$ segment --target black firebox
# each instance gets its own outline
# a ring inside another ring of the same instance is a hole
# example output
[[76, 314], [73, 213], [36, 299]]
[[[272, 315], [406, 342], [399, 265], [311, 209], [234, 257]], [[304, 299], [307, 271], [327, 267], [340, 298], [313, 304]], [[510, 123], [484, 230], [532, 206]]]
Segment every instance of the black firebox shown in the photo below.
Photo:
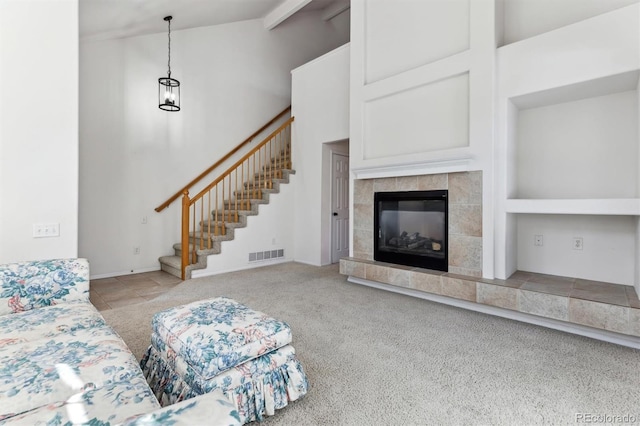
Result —
[[379, 261], [448, 272], [448, 190], [442, 190], [430, 191], [376, 192], [374, 196], [374, 260]]

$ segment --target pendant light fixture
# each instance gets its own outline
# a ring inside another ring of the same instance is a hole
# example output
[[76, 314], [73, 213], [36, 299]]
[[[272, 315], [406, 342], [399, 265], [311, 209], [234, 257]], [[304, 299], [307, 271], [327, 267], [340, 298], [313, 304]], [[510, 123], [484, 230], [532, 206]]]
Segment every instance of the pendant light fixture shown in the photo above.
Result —
[[159, 108], [166, 111], [176, 112], [180, 110], [180, 83], [178, 80], [171, 78], [170, 56], [171, 52], [171, 33], [170, 24], [173, 16], [167, 16], [163, 19], [168, 22], [168, 73], [167, 77], [162, 77], [158, 79], [159, 86], [159, 90], [158, 94], [159, 98]]

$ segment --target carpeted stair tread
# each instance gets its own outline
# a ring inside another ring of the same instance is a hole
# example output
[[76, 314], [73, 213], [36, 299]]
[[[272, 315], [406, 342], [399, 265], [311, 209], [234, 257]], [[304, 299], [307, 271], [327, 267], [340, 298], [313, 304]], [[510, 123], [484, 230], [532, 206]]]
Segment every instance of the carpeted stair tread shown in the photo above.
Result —
[[181, 258], [177, 256], [173, 255], [175, 256], [163, 256], [159, 258], [160, 262], [177, 269], [181, 269]]
[[[159, 258], [159, 261], [161, 265], [161, 270], [162, 270], [174, 276], [181, 278], [181, 257], [175, 256], [164, 256]], [[197, 269], [203, 269], [207, 266], [200, 263], [187, 265], [185, 272], [186, 279], [191, 279], [191, 271]]]
[[282, 178], [271, 178], [273, 177], [266, 178], [263, 176], [259, 176], [261, 181], [258, 181], [258, 174], [256, 175], [256, 179], [253, 181], [244, 183], [244, 187], [248, 189], [251, 188], [256, 188], [264, 190], [271, 188], [278, 189], [278, 185], [281, 183], [288, 183], [289, 179], [289, 175], [295, 174], [295, 170], [282, 170], [285, 172]]
[[[214, 234], [209, 235], [205, 232], [202, 236], [202, 240], [206, 241], [210, 239], [212, 242], [223, 241], [228, 241], [234, 238], [234, 228], [226, 228], [226, 233], [219, 235], [212, 235]], [[196, 233], [189, 233], [190, 244], [194, 243], [199, 244], [201, 237], [200, 232], [196, 230]]]
[[[223, 222], [219, 219], [217, 223], [219, 232], [224, 224], [224, 228], [230, 229], [241, 228], [246, 227], [246, 220], [237, 222], [233, 222], [227, 221]], [[207, 233], [209, 232], [209, 223], [205, 222], [204, 223], [200, 222], [200, 229]], [[211, 220], [211, 233], [215, 232], [216, 223], [214, 220]], [[240, 218], [245, 218], [247, 215], [239, 215]]]
[[[244, 200], [238, 199], [236, 204], [236, 200], [233, 199], [229, 200], [225, 200], [224, 204], [226, 209], [232, 210], [245, 211], [251, 211], [255, 209], [255, 205], [264, 204], [268, 204], [270, 200], [266, 199], [254, 199]], [[247, 210], [247, 206], [249, 207]]]
[[[196, 248], [196, 255], [203, 255], [218, 254], [221, 252], [220, 241], [213, 241], [211, 250], [206, 248], [202, 249]], [[180, 257], [182, 250], [182, 243], [177, 243], [173, 245], [173, 248], [176, 252], [176, 256]], [[189, 252], [193, 249], [194, 246], [191, 242], [189, 245]], [[199, 246], [197, 243], [195, 247]]]
[[265, 196], [268, 192], [265, 191], [271, 191], [268, 189], [245, 189], [240, 191], [233, 191], [234, 197], [241, 199], [262, 199], [266, 198]]

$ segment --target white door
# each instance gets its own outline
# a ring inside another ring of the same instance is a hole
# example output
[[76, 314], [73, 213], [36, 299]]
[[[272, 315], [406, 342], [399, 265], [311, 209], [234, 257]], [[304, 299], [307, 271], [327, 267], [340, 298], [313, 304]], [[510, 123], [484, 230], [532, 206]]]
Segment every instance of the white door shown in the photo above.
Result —
[[337, 263], [341, 258], [349, 256], [349, 156], [332, 153], [332, 178], [331, 195], [332, 201], [331, 205], [332, 223], [332, 263]]

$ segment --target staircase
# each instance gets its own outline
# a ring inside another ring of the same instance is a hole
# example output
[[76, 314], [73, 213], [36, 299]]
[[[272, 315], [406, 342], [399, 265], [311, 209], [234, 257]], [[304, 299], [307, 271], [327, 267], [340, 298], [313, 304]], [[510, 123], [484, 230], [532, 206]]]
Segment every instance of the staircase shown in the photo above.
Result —
[[[200, 221], [200, 232], [189, 232], [189, 251], [195, 251], [197, 262], [187, 265], [184, 279], [190, 279], [192, 270], [207, 269], [207, 256], [221, 253], [223, 241], [229, 241], [234, 239], [234, 229], [247, 227], [247, 217], [258, 215], [260, 204], [269, 204], [270, 196], [279, 192], [281, 184], [289, 183], [289, 176], [296, 173], [293, 169], [275, 169], [278, 177], [266, 179], [267, 188], [257, 188], [250, 183], [245, 183], [244, 198], [238, 201], [238, 209], [235, 208], [235, 203], [238, 199], [237, 192], [233, 192], [236, 198], [225, 201], [226, 211], [212, 210], [210, 220]], [[182, 243], [177, 243], [172, 246], [176, 255], [160, 257], [161, 269], [177, 277], [182, 278], [181, 264], [182, 252]]]
[[[190, 199], [188, 189], [193, 186], [194, 180], [182, 191], [182, 231], [181, 241], [173, 245], [174, 255], [159, 257], [161, 269], [184, 280], [191, 278], [192, 271], [207, 268], [207, 256], [220, 254], [222, 250], [222, 243], [234, 239], [235, 229], [247, 227], [247, 217], [259, 214], [259, 205], [269, 203], [271, 195], [280, 192], [280, 185], [288, 183], [290, 175], [296, 172], [292, 169], [290, 127], [294, 119], [293, 116], [214, 180], [194, 197]], [[261, 131], [283, 114], [285, 110], [264, 126]], [[167, 203], [155, 210], [166, 208]], [[232, 152], [238, 151], [237, 146]], [[179, 194], [173, 198], [178, 199]]]

